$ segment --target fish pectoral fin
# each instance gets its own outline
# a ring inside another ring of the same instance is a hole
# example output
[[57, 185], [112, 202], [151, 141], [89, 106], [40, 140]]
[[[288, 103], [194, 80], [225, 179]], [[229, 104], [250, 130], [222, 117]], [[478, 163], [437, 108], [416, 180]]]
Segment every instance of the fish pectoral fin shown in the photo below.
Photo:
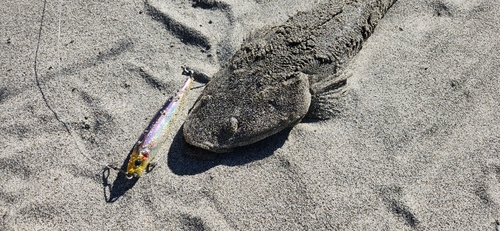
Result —
[[311, 98], [309, 80], [309, 75], [301, 72], [295, 72], [288, 75], [280, 87], [281, 92], [276, 95], [286, 96], [286, 100], [288, 104], [282, 103], [287, 106], [282, 107], [285, 112], [286, 110], [287, 120], [291, 122], [289, 125], [292, 126], [299, 122], [305, 116], [308, 111], [311, 102]]
[[353, 75], [342, 72], [329, 77], [322, 78], [326, 80], [315, 83], [311, 87], [311, 105], [307, 114], [305, 118], [314, 119], [325, 120], [330, 119], [340, 114], [343, 107], [344, 101], [345, 96], [347, 91], [347, 79]]

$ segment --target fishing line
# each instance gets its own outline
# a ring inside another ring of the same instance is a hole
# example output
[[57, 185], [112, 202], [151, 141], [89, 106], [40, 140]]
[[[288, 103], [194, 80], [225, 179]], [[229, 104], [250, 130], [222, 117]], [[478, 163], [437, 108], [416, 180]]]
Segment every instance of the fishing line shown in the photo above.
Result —
[[[102, 166], [103, 169], [108, 168], [115, 168], [110, 166], [110, 165], [106, 163], [102, 163], [90, 157], [83, 146], [76, 135], [72, 128], [65, 123], [62, 119], [58, 119], [64, 126], [73, 139], [75, 143], [78, 150], [83, 157], [92, 163]], [[56, 43], [57, 51], [57, 61], [58, 71], [57, 78], [59, 82], [62, 77], [61, 50], [61, 30], [62, 12], [63, 0], [59, 0], [59, 12], [57, 26], [57, 45]], [[66, 105], [65, 97], [61, 97], [63, 108], [64, 111], [69, 112], [68, 108]]]
[[[46, 96], [40, 84], [37, 71], [38, 61], [38, 56], [41, 39], [43, 25], [46, 9], [46, 0], [45, 0], [42, 12], [42, 16], [35, 55], [35, 60], [34, 67], [36, 83], [46, 105], [56, 118], [64, 127], [73, 140], [80, 154], [91, 163], [97, 164], [98, 166], [102, 166], [102, 169], [113, 169], [124, 173], [128, 176], [132, 175], [129, 173], [130, 162], [126, 172], [120, 168], [110, 164], [97, 161], [89, 155], [85, 146], [82, 142], [82, 138], [78, 136], [78, 133], [68, 125], [50, 105]], [[59, 81], [64, 77], [63, 73], [64, 69], [62, 67], [62, 46], [61, 42], [62, 26], [62, 15], [64, 0], [59, 0], [58, 12], [57, 36], [56, 47], [57, 53], [56, 57], [58, 60], [56, 61], [58, 68], [55, 77], [55, 89], [64, 89], [64, 88]], [[183, 75], [188, 75], [191, 80], [195, 79], [201, 83], [205, 83], [209, 81], [209, 77], [201, 72], [191, 70], [191, 69], [183, 67], [184, 70]], [[182, 102], [177, 102], [178, 99], [174, 98], [173, 102], [175, 102], [175, 108], [171, 111], [163, 111], [169, 115], [167, 120], [159, 127], [166, 127], [168, 126], [171, 116], [180, 112], [176, 109]], [[147, 144], [149, 148], [151, 143], [165, 139], [167, 137], [166, 133], [162, 133], [161, 137], [157, 138], [157, 134], [153, 133], [155, 138]], [[61, 97], [62, 108], [65, 112], [69, 112], [65, 97]], [[163, 157], [163, 155], [159, 155], [154, 162], [158, 163]], [[158, 144], [153, 151], [160, 148], [162, 144]], [[189, 83], [183, 91], [191, 88]], [[183, 98], [181, 93], [180, 95], [177, 94], [173, 97], [178, 97]], [[133, 148], [135, 152], [137, 147], [139, 147], [137, 143]], [[152, 121], [152, 123], [156, 123], [158, 121]], [[143, 140], [138, 142], [143, 142]]]

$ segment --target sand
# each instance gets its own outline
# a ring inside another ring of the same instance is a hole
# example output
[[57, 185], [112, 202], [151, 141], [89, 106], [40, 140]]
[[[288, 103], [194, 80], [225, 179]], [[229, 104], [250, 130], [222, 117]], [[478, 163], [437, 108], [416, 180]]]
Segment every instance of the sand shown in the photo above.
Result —
[[340, 115], [327, 121], [306, 121], [255, 144], [213, 159], [201, 160], [186, 156], [181, 127], [190, 107], [204, 87], [199, 83], [188, 93], [186, 101], [171, 124], [171, 131], [155, 169], [138, 180], [127, 180], [115, 170], [102, 170], [105, 163], [123, 165], [134, 144], [157, 111], [183, 83], [182, 64], [213, 74], [227, 61], [253, 31], [282, 23], [295, 13], [317, 7], [322, 1], [277, 0], [271, 1], [227, 0], [204, 4], [187, 1], [20, 1], [6, 0], [0, 9], [0, 175], [0, 230], [412, 230], [498, 230], [500, 223], [500, 34], [500, 2], [491, 0], [452, 0], [422, 1], [400, 0], [392, 7], [346, 70], [351, 74], [346, 95], [337, 101]]

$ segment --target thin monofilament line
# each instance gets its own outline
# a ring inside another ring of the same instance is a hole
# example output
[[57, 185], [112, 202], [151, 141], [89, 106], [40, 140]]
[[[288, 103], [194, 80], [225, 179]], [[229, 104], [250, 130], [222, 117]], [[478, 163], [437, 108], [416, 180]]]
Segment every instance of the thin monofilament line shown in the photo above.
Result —
[[[58, 12], [59, 10], [58, 19], [57, 44], [56, 43], [57, 50], [57, 57], [58, 71], [56, 80], [57, 79], [61, 80], [62, 76], [62, 68], [61, 45], [61, 32], [62, 12], [63, 0], [60, 0], [59, 3]], [[67, 129], [77, 147], [77, 148], [82, 156], [92, 163], [102, 166], [102, 168], [107, 168], [109, 167], [108, 163], [102, 163], [92, 158], [85, 152], [84, 151], [85, 149], [83, 148], [81, 143], [73, 130], [73, 129], [64, 122], [62, 118], [61, 118], [60, 122], [61, 121]], [[65, 101], [65, 97], [61, 97], [62, 103], [65, 111], [68, 112], [68, 109], [66, 105], [67, 105]]]

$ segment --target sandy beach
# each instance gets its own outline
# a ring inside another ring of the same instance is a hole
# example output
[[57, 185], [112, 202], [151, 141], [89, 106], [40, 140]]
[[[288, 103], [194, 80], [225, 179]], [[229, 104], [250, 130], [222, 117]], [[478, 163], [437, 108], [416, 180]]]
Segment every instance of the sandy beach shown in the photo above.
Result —
[[160, 108], [181, 86], [185, 78], [181, 66], [188, 66], [213, 76], [255, 31], [279, 25], [298, 12], [311, 10], [328, 0], [303, 1], [297, 0], [139, 1], [21, 1], [5, 0], [0, 10], [0, 176], [0, 230], [500, 230], [500, 41], [500, 2], [492, 0], [399, 0], [389, 10], [361, 50], [344, 69], [350, 74], [345, 95], [334, 102], [339, 112], [335, 118], [320, 121], [308, 120], [254, 144], [236, 149], [231, 153], [196, 159], [183, 139], [182, 124], [205, 84], [195, 83], [169, 126], [170, 133], [156, 161], [159, 165], [139, 179], [128, 180], [119, 172], [103, 168], [107, 163], [123, 167], [136, 142]]

